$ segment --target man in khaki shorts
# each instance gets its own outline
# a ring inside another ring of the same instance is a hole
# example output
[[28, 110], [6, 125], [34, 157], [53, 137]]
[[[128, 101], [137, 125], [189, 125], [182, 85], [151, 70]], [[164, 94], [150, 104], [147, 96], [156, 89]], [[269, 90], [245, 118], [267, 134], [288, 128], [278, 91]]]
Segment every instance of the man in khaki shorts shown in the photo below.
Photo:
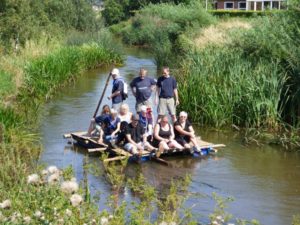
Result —
[[176, 120], [176, 106], [179, 105], [178, 93], [177, 88], [177, 83], [174, 77], [170, 75], [169, 69], [168, 67], [164, 67], [162, 72], [163, 74], [162, 76], [158, 78], [157, 85], [156, 105], [157, 103], [158, 105], [158, 119], [161, 119], [160, 118], [168, 113], [171, 115], [173, 122], [177, 121]]
[[146, 106], [152, 108], [151, 97], [152, 92], [155, 88], [156, 82], [156, 80], [152, 78], [147, 76], [147, 72], [148, 71], [143, 68], [141, 68], [138, 77], [134, 78], [130, 84], [131, 89], [133, 94], [136, 98], [136, 111], [139, 113], [141, 110], [141, 106], [145, 105]]

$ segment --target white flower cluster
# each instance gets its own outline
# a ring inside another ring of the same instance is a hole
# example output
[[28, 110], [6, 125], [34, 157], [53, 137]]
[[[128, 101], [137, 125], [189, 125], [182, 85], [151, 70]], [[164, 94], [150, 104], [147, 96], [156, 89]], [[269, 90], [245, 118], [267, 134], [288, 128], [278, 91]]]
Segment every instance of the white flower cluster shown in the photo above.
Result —
[[[224, 217], [220, 215], [216, 217], [215, 220], [214, 219], [211, 223], [211, 225], [223, 225], [225, 222], [224, 218], [222, 218]], [[236, 224], [230, 223], [226, 224], [229, 225], [234, 225]]]
[[70, 203], [71, 201], [72, 206], [77, 207], [83, 202], [83, 199], [81, 195], [77, 194], [73, 194], [70, 198]]
[[175, 222], [168, 222], [170, 223], [163, 221], [158, 225], [177, 225], [177, 223]]
[[0, 208], [3, 209], [7, 209], [11, 208], [11, 202], [8, 198], [7, 200], [5, 200], [1, 203], [0, 204]]

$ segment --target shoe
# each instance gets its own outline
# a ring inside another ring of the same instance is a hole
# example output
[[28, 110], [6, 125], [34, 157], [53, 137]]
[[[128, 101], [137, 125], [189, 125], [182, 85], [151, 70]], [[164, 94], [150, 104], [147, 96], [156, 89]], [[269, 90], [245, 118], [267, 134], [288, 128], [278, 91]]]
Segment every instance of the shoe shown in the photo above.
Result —
[[201, 153], [201, 149], [198, 147], [195, 146], [193, 147], [195, 152], [200, 153]]

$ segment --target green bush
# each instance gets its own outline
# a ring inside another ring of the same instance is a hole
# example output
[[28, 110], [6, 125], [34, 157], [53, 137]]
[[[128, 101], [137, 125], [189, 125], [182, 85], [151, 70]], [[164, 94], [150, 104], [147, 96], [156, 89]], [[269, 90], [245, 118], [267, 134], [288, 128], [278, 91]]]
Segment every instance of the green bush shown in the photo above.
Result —
[[157, 64], [163, 65], [174, 63], [176, 55], [179, 54], [179, 49], [176, 45], [179, 35], [189, 30], [202, 28], [214, 22], [214, 18], [205, 11], [200, 3], [196, 1], [194, 1], [187, 5], [181, 4], [177, 5], [164, 3], [162, 4], [151, 4], [142, 9], [131, 19], [129, 24], [123, 24], [121, 31], [117, 32], [123, 37], [124, 42], [129, 44], [149, 46], [153, 53]]

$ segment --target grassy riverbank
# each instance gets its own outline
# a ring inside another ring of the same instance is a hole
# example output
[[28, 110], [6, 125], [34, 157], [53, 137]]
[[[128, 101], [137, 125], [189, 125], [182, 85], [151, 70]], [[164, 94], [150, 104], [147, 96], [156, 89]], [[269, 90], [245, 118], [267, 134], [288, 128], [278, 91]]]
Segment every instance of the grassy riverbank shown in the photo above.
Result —
[[299, 50], [298, 31], [300, 14], [296, 4], [291, 6], [289, 11], [277, 11], [261, 17], [243, 18], [216, 18], [205, 11], [200, 3], [195, 1], [191, 1], [187, 4], [180, 5], [166, 4], [149, 5], [140, 10], [129, 20], [112, 26], [111, 30], [122, 37], [125, 43], [146, 46], [152, 50], [158, 65], [169, 65], [174, 68], [173, 72], [179, 80], [180, 95], [181, 103], [180, 108], [189, 112], [193, 122], [218, 128], [235, 127], [246, 128], [247, 140], [264, 140], [264, 142], [280, 144], [289, 149], [300, 149], [300, 141], [297, 137], [300, 111], [299, 90]]
[[[25, 215], [31, 218], [30, 224], [40, 224], [41, 218], [34, 218], [35, 208], [32, 201], [42, 201], [39, 207], [46, 208], [60, 207], [60, 204], [69, 204], [68, 198], [64, 197], [62, 193], [56, 191], [57, 187], [48, 188], [44, 186], [40, 188], [32, 187], [27, 186], [27, 178], [28, 174], [36, 170], [36, 163], [41, 152], [41, 148], [36, 130], [39, 120], [39, 107], [64, 85], [80, 76], [83, 71], [100, 66], [105, 65], [121, 64], [124, 61], [122, 55], [116, 43], [112, 43], [110, 34], [106, 30], [101, 30], [97, 39], [89, 40], [85, 40], [85, 44], [79, 43], [75, 45], [65, 41], [67, 39], [53, 39], [51, 42], [42, 40], [30, 41], [16, 53], [1, 55], [0, 81], [1, 79], [0, 91], [1, 95], [0, 108], [0, 161], [1, 165], [0, 184], [0, 202], [6, 199], [10, 199], [11, 205], [8, 210], [1, 212], [0, 217], [0, 221], [8, 223], [19, 224], [25, 222], [24, 217]], [[70, 220], [77, 224], [83, 223], [80, 216]], [[87, 209], [85, 216], [87, 216], [92, 205], [86, 204]], [[16, 214], [22, 214], [22, 217], [17, 218]], [[50, 201], [43, 200], [44, 197]], [[97, 212], [96, 207], [93, 212]]]

